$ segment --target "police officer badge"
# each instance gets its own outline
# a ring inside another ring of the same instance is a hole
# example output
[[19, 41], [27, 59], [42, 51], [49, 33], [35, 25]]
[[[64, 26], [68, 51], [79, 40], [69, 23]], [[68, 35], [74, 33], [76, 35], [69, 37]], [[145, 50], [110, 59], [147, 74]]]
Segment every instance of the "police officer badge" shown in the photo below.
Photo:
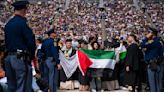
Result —
[[55, 48], [57, 46], [57, 42], [55, 40], [54, 44]]
[[57, 39], [54, 39], [54, 45], [55, 47], [58, 46], [57, 41]]

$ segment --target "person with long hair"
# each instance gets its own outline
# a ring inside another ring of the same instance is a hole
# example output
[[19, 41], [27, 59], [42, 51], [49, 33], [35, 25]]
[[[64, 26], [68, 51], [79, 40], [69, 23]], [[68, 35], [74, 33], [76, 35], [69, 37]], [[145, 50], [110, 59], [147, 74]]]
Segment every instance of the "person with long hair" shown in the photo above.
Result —
[[[91, 92], [94, 92], [99, 91], [103, 92], [102, 87], [102, 80], [101, 82], [103, 75], [103, 69], [91, 68], [89, 68], [88, 73], [89, 71], [90, 79], [90, 84]], [[100, 50], [101, 48], [100, 49], [100, 44], [96, 41], [95, 40], [92, 44], [91, 42], [92, 50]]]

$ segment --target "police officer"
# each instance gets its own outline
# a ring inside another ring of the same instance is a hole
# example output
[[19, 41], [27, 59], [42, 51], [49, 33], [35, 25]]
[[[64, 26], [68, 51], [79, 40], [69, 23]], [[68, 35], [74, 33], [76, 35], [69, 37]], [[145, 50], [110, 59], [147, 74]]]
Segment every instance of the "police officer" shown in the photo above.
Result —
[[143, 49], [145, 53], [145, 61], [147, 62], [148, 66], [147, 73], [148, 71], [148, 76], [150, 87], [150, 92], [162, 92], [162, 85], [161, 70], [161, 64], [160, 64], [162, 60], [163, 52], [162, 53], [162, 48], [159, 38], [157, 36], [158, 33], [156, 29], [152, 28], [150, 28], [150, 33], [148, 33], [146, 37], [141, 44], [141, 46]]
[[44, 92], [48, 92], [48, 87], [50, 88], [50, 92], [56, 92], [57, 88], [57, 79], [56, 77], [58, 76], [54, 75], [58, 73], [56, 73], [57, 71], [57, 69], [55, 68], [61, 69], [61, 66], [59, 61], [59, 57], [57, 43], [55, 42], [56, 34], [56, 33], [53, 28], [51, 29], [45, 33], [48, 34], [49, 37], [48, 38], [44, 40], [42, 45], [41, 50], [44, 55], [45, 59], [44, 70], [44, 78], [46, 81], [46, 86], [47, 86], [45, 90], [44, 91]]
[[14, 15], [8, 22], [5, 26], [5, 30], [4, 28], [5, 34], [5, 41], [6, 49], [8, 54], [5, 60], [6, 76], [7, 76], [8, 86], [8, 91], [11, 92], [31, 92], [32, 90], [32, 76], [31, 59], [34, 57], [36, 44], [35, 43], [35, 38], [32, 31], [27, 24], [27, 19], [26, 21], [25, 15], [26, 15], [29, 2], [27, 1], [17, 1], [12, 4], [12, 5], [14, 8]]

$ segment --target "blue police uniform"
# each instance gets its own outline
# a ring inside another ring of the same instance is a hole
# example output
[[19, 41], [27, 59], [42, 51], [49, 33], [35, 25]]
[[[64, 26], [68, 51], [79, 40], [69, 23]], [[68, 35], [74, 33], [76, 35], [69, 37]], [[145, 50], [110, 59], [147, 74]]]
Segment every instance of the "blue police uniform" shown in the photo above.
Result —
[[42, 53], [44, 53], [45, 60], [44, 69], [44, 78], [46, 81], [47, 86], [45, 90], [43, 91], [48, 92], [48, 87], [49, 87], [51, 92], [56, 92], [57, 88], [57, 75], [56, 77], [57, 72], [56, 65], [60, 63], [59, 60], [58, 48], [57, 47], [54, 43], [55, 43], [54, 40], [55, 39], [50, 38], [46, 38], [48, 39], [44, 40], [41, 48]]
[[[27, 22], [26, 18], [18, 15], [14, 15], [12, 19], [10, 19], [8, 23], [5, 26], [4, 33], [5, 31], [5, 43], [8, 54], [5, 60], [5, 64], [7, 80], [8, 84], [8, 92], [31, 92], [32, 90], [32, 68], [30, 62], [32, 60], [25, 58], [27, 55], [26, 56], [27, 52], [29, 56], [33, 57], [35, 53], [35, 49], [36, 45], [35, 42], [35, 38], [32, 31], [27, 24]], [[25, 1], [16, 1], [13, 5], [15, 9], [20, 9], [25, 8], [28, 3], [29, 5], [29, 2]]]
[[[163, 62], [161, 65], [161, 79], [162, 77], [164, 81], [164, 64]], [[163, 58], [162, 59], [164, 63], [164, 46], [164, 44], [162, 47], [163, 54]], [[160, 92], [164, 92], [164, 83], [163, 85], [164, 82], [162, 82], [162, 86], [161, 84], [163, 90]]]
[[[162, 49], [162, 48], [159, 38], [155, 37], [155, 38], [152, 39], [154, 40], [148, 40], [146, 37], [141, 44], [142, 49], [143, 48], [144, 48], [148, 49], [145, 51], [145, 55], [144, 58], [145, 56], [145, 61], [149, 64], [155, 59], [160, 58], [158, 59], [162, 59], [163, 54]], [[162, 70], [161, 65], [158, 65], [157, 70], [158, 71], [154, 71], [150, 69], [150, 65], [148, 65], [148, 70], [147, 68], [148, 73], [148, 77], [150, 86], [150, 92], [161, 92], [162, 86], [162, 77], [161, 74], [162, 76], [161, 68]]]
[[30, 29], [26, 23], [27, 22], [25, 18], [18, 15], [16, 15], [6, 24], [5, 29], [5, 37], [6, 47], [7, 51], [9, 54], [6, 59], [5, 63], [6, 69], [6, 73], [8, 81], [8, 84], [10, 92], [31, 92], [32, 73], [31, 66], [30, 64], [27, 64], [23, 61], [25, 60], [18, 59], [16, 54], [17, 50], [26, 51], [30, 52], [31, 56], [34, 56], [35, 50], [35, 39], [31, 29]]

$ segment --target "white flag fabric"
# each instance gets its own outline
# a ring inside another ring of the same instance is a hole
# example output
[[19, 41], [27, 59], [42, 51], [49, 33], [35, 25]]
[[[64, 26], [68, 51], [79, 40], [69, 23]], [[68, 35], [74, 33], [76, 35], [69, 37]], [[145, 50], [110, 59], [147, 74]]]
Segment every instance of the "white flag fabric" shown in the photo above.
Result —
[[72, 76], [72, 75], [76, 70], [78, 66], [78, 64], [76, 54], [68, 59], [67, 59], [62, 51], [60, 51], [59, 55], [60, 63], [68, 79], [69, 78]]
[[123, 44], [122, 42], [119, 47], [115, 49], [116, 58], [116, 62], [117, 61], [123, 60], [126, 56], [127, 52], [126, 48]]

